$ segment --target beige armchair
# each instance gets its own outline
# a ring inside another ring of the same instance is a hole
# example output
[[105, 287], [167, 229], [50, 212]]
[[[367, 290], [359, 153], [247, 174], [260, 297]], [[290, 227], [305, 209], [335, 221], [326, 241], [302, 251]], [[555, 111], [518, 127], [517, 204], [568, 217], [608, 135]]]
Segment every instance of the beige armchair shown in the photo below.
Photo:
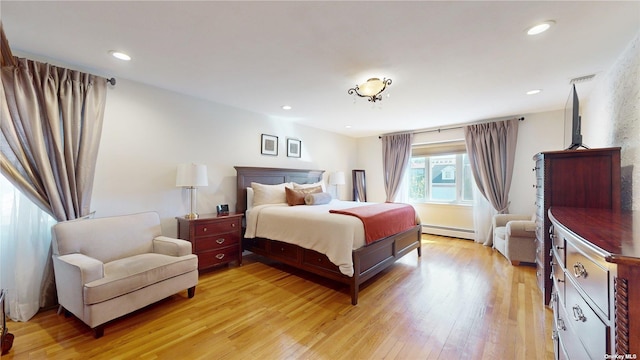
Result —
[[159, 215], [153, 211], [138, 214], [62, 222], [53, 226], [52, 242], [54, 271], [60, 310], [65, 310], [65, 314], [71, 313], [93, 329], [97, 338], [103, 335], [105, 323], [186, 289], [190, 298], [194, 296], [198, 279], [197, 256], [192, 253], [191, 242], [162, 236]]
[[494, 238], [493, 243], [494, 248], [502, 254], [515, 266], [519, 265], [521, 262], [530, 263], [535, 263], [536, 255], [536, 229], [535, 216], [511, 214], [496, 214], [493, 219]]

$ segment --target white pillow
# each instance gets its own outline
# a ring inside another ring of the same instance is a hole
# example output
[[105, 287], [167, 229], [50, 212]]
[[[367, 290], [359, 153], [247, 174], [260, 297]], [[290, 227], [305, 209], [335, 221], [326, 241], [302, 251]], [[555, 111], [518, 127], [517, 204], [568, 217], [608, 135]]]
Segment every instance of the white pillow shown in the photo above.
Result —
[[291, 183], [285, 183], [274, 185], [268, 185], [252, 182], [251, 187], [253, 191], [253, 206], [268, 204], [273, 204], [286, 203], [286, 199], [285, 186], [291, 186]]
[[253, 207], [253, 201], [254, 193], [252, 188], [251, 187], [247, 187], [246, 189], [247, 191], [246, 206], [246, 210], [251, 210]]
[[293, 189], [303, 189], [312, 187], [321, 186], [322, 192], [326, 192], [326, 190], [324, 182], [322, 180], [320, 181], [315, 183], [309, 184], [304, 184], [292, 183], [293, 185]]

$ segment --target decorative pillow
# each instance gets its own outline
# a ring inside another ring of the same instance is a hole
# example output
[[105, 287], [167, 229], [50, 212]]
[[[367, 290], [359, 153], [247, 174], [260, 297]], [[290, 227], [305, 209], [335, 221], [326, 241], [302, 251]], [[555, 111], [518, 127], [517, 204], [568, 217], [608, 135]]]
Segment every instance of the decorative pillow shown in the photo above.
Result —
[[297, 205], [305, 205], [305, 196], [308, 194], [319, 193], [323, 191], [319, 185], [315, 187], [310, 187], [302, 189], [297, 189], [285, 188], [286, 198], [288, 205], [292, 206]]
[[317, 193], [307, 194], [304, 199], [307, 206], [308, 205], [317, 205], [326, 204], [332, 201], [332, 195], [326, 192], [319, 192], [321, 193]]
[[246, 188], [247, 192], [247, 197], [246, 210], [251, 210], [253, 207], [253, 199], [254, 195], [253, 190], [250, 186]]
[[252, 182], [251, 187], [253, 190], [253, 206], [268, 204], [287, 203], [286, 198], [285, 189], [286, 185], [290, 185], [290, 183], [283, 183], [275, 185], [268, 185]]
[[308, 184], [299, 184], [294, 182], [292, 183], [294, 189], [301, 189], [310, 188], [318, 186], [320, 186], [322, 190], [322, 192], [325, 192], [326, 191], [324, 182], [323, 181], [319, 181], [319, 182]]

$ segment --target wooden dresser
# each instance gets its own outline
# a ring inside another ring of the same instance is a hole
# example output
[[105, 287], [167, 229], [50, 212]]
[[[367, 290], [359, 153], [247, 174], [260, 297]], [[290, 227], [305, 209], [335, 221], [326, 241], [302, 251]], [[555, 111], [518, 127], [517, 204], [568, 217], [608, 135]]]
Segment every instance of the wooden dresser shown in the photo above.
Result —
[[536, 180], [536, 212], [537, 216], [536, 245], [536, 260], [538, 285], [542, 292], [544, 302], [547, 306], [550, 302], [552, 284], [551, 277], [551, 244], [549, 235], [550, 223], [548, 216], [548, 211], [551, 206], [558, 206], [615, 209], [620, 209], [621, 204], [620, 191], [620, 147], [597, 149], [556, 151], [539, 153], [534, 156]]
[[553, 206], [549, 212], [551, 223], [553, 287], [551, 301], [554, 314], [554, 346], [557, 359], [636, 359], [640, 352], [640, 212], [625, 212], [602, 209], [559, 207]]
[[198, 269], [202, 270], [236, 261], [240, 266], [242, 262], [242, 248], [241, 244], [242, 234], [242, 228], [241, 223], [243, 214], [231, 213], [230, 215], [218, 216], [214, 214], [208, 215], [202, 215], [196, 219], [187, 219], [183, 217], [177, 217], [178, 225], [178, 238], [191, 241], [193, 253], [198, 256]]

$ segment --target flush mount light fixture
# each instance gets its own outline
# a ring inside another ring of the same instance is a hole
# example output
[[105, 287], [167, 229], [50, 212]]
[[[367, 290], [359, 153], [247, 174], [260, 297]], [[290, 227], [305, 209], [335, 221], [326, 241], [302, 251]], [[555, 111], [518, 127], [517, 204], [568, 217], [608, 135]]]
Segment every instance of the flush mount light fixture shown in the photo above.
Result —
[[119, 51], [112, 50], [108, 53], [112, 56], [120, 60], [126, 61], [130, 61], [131, 59], [132, 58], [128, 55], [124, 53]]
[[552, 26], [556, 23], [552, 20], [549, 20], [535, 25], [527, 29], [527, 34], [530, 35], [536, 35], [542, 33], [546, 31]]
[[290, 110], [293, 108], [289, 105], [283, 105], [281, 108], [284, 110]]
[[358, 85], [348, 90], [348, 94], [355, 94], [361, 97], [368, 98], [368, 101], [373, 102], [382, 100], [382, 96], [381, 94], [386, 88], [386, 87], [392, 83], [392, 80], [384, 78], [381, 80], [378, 78], [369, 78], [365, 83]]

